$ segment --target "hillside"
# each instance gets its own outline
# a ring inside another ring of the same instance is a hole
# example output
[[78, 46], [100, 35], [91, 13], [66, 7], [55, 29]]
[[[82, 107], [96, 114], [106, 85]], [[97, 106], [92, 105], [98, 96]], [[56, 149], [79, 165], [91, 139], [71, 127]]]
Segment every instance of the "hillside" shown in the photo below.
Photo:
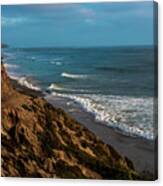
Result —
[[48, 177], [69, 178], [114, 179], [142, 179], [134, 169], [132, 162], [125, 157], [123, 157], [114, 150], [114, 148], [103, 143], [100, 139], [68, 115], [62, 110], [54, 107], [41, 97], [31, 96], [18, 92], [11, 84], [3, 65], [1, 65], [2, 81], [2, 126], [1, 135], [2, 147], [1, 151], [2, 157], [2, 176], [13, 177]]

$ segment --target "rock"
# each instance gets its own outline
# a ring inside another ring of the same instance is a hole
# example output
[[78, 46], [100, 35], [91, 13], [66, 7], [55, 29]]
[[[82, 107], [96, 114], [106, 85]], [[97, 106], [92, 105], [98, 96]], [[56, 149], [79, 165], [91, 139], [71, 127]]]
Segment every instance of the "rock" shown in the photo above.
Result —
[[10, 96], [13, 90], [11, 85], [9, 81], [9, 79], [6, 72], [4, 65], [1, 65], [1, 76], [2, 80], [1, 83], [2, 81], [1, 85], [2, 97], [2, 102], [4, 100], [9, 96]]

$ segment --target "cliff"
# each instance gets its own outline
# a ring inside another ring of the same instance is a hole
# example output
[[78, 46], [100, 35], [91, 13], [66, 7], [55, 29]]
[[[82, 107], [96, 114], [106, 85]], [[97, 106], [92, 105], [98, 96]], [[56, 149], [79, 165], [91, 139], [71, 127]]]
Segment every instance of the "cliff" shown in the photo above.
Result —
[[13, 89], [11, 85], [8, 77], [6, 73], [5, 68], [2, 64], [1, 67], [1, 81], [2, 79], [3, 83], [1, 83], [1, 89], [2, 97], [2, 101], [5, 101], [9, 96], [10, 98], [10, 96], [12, 93]]
[[48, 177], [71, 178], [110, 179], [142, 179], [134, 169], [132, 162], [125, 157], [123, 157], [114, 150], [114, 148], [103, 143], [100, 139], [68, 115], [62, 110], [54, 107], [48, 103], [43, 98], [24, 94], [16, 90], [11, 84], [3, 65], [1, 69], [2, 79], [2, 120], [1, 135], [2, 147], [1, 151], [2, 163], [2, 176], [17, 177]]

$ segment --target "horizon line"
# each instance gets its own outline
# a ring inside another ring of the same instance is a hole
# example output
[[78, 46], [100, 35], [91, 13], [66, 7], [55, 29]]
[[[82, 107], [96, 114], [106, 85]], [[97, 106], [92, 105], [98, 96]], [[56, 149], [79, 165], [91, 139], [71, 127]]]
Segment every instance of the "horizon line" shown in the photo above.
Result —
[[96, 46], [28, 46], [26, 47], [22, 46], [18, 46], [14, 47], [7, 44], [5, 45], [9, 46], [6, 48], [16, 48], [14, 49], [19, 48], [24, 49], [33, 48], [37, 49], [42, 48], [109, 48], [114, 47], [112, 48], [121, 47], [148, 47], [157, 46], [157, 44], [142, 44], [138, 45], [138, 44], [133, 45], [135, 44], [131, 45], [112, 45], [104, 46], [106, 45]]

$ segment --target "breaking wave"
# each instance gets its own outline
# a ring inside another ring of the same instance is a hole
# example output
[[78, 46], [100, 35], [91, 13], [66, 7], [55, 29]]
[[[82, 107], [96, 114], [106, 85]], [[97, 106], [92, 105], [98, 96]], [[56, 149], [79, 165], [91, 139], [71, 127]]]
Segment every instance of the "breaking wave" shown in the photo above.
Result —
[[40, 87], [37, 86], [32, 84], [32, 83], [28, 81], [26, 77], [22, 77], [17, 80], [19, 84], [28, 88], [31, 89], [39, 91], [41, 90]]
[[78, 89], [74, 89], [65, 87], [62, 85], [54, 83], [50, 84], [50, 86], [48, 88], [49, 90], [54, 91], [71, 92], [72, 92], [75, 93], [73, 92], [78, 93], [87, 93], [90, 91], [88, 90]]
[[50, 90], [63, 90], [65, 89], [61, 86], [54, 83], [53, 83], [47, 88]]
[[[96, 121], [100, 121], [108, 126], [118, 129], [123, 133], [127, 135], [133, 136], [137, 136], [152, 140], [155, 138], [156, 134], [156, 130], [153, 126], [153, 112], [152, 114], [153, 99], [151, 98], [139, 98], [123, 96], [115, 96], [95, 95], [91, 95], [87, 94], [79, 95], [61, 94], [53, 92], [52, 95], [55, 96], [59, 96], [65, 98], [69, 98], [80, 104], [87, 112], [89, 112], [94, 115]], [[143, 111], [145, 110], [146, 112]]]
[[33, 90], [40, 91], [41, 89], [41, 88], [37, 86], [32, 84], [28, 79], [27, 77], [20, 77], [13, 73], [10, 73], [9, 76], [10, 78], [17, 81], [18, 83], [19, 84], [23, 86]]
[[62, 62], [58, 61], [51, 61], [50, 63], [54, 65], [58, 66], [62, 65]]
[[72, 74], [64, 72], [61, 74], [62, 77], [74, 79], [85, 79], [89, 76], [88, 75], [78, 74]]
[[14, 64], [12, 64], [4, 63], [5, 68], [9, 69], [14, 68], [18, 68], [18, 66]]

